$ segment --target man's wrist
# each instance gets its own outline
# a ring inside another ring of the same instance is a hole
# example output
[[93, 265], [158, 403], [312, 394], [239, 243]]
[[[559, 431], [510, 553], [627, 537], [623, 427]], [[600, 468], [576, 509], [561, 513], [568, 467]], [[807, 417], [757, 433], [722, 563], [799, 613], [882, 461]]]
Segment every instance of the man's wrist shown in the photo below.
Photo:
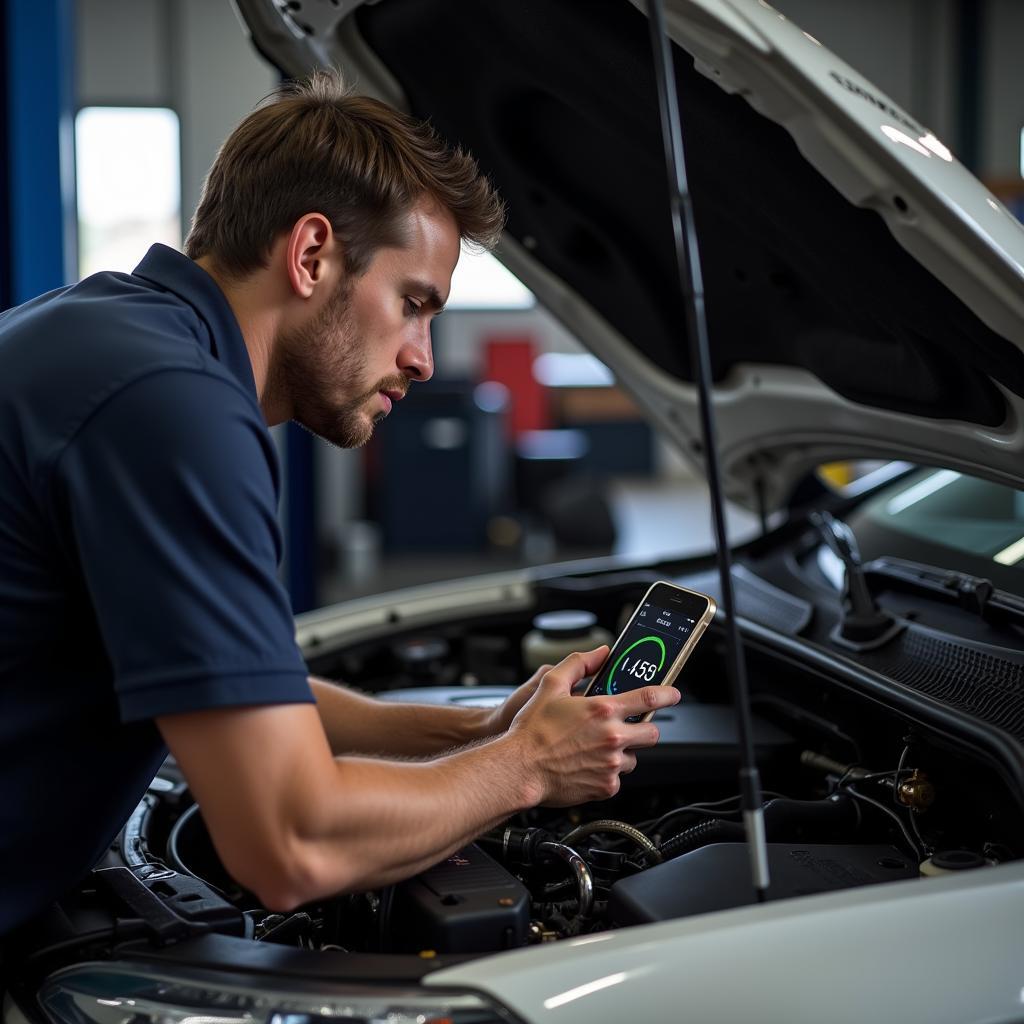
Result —
[[466, 708], [462, 709], [465, 713], [465, 726], [468, 742], [480, 739], [488, 739], [505, 731], [505, 726], [501, 719], [501, 705], [496, 708]]
[[537, 767], [538, 761], [534, 751], [530, 749], [526, 738], [518, 730], [505, 733], [487, 745], [493, 750], [500, 749], [505, 778], [513, 783], [516, 795], [517, 811], [527, 810], [536, 806], [545, 799], [546, 791], [543, 779]]

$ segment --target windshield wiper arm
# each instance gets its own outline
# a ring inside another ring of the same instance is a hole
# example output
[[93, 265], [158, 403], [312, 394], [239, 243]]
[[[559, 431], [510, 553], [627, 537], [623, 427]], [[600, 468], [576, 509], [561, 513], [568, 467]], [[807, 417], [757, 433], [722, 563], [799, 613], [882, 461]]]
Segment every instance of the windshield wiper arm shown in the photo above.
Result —
[[848, 524], [823, 510], [810, 514], [810, 521], [818, 530], [827, 545], [844, 566], [841, 619], [832, 632], [831, 639], [840, 646], [859, 651], [869, 650], [882, 646], [898, 634], [905, 627], [896, 618], [879, 607], [871, 593], [854, 533]]
[[954, 603], [989, 623], [1024, 626], [1024, 600], [1014, 595], [997, 589], [988, 579], [952, 570], [947, 570], [897, 558], [883, 557], [865, 564], [864, 570], [869, 587], [874, 578], [879, 577], [891, 588], [936, 598], [947, 603]]

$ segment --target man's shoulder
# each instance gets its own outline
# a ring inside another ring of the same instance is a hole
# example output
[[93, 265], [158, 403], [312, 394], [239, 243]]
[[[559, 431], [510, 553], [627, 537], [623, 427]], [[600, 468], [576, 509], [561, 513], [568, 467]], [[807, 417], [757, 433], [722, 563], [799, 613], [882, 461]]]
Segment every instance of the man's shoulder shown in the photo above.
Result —
[[0, 358], [11, 373], [18, 373], [19, 363], [45, 362], [48, 366], [71, 365], [97, 366], [146, 365], [197, 366], [200, 355], [209, 354], [209, 331], [194, 309], [180, 298], [133, 275], [107, 272], [93, 275], [75, 285], [50, 292], [5, 313], [0, 321]]
[[215, 378], [234, 390], [240, 390], [231, 373], [212, 355], [209, 329], [193, 307], [175, 295], [129, 274], [101, 273], [5, 312], [0, 320], [0, 404], [13, 419], [8, 437], [32, 451], [30, 458], [39, 468], [51, 464], [84, 424], [119, 393], [154, 375], [174, 375], [177, 388], [188, 388], [190, 379]]

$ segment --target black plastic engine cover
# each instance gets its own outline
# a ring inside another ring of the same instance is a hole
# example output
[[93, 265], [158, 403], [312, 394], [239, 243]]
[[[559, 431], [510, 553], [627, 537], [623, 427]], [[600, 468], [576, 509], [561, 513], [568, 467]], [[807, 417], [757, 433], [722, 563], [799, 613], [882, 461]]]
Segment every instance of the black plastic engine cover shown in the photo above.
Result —
[[119, 866], [97, 869], [92, 876], [96, 883], [121, 901], [143, 920], [157, 939], [164, 942], [178, 941], [184, 938], [215, 930], [224, 934], [244, 935], [246, 920], [240, 910], [222, 898], [200, 879], [154, 865], [146, 865], [134, 870]]
[[[754, 903], [756, 898], [750, 879], [748, 851], [745, 843], [720, 843], [706, 846], [616, 883], [611, 890], [609, 909], [612, 920], [619, 925], [642, 924], [706, 913]], [[807, 845], [771, 843], [767, 845], [771, 881], [768, 900], [782, 899], [919, 876], [919, 866], [893, 847], [884, 845]]]
[[530, 905], [529, 892], [521, 882], [475, 845], [471, 845], [417, 876], [394, 886], [389, 920], [390, 947], [396, 952], [415, 952], [428, 949], [446, 953], [494, 951], [516, 947], [526, 944]]
[[[663, 785], [670, 770], [685, 771], [685, 778], [691, 783], [712, 783], [734, 778], [738, 754], [736, 716], [731, 706], [696, 703], [685, 696], [680, 704], [657, 711], [653, 720], [661, 732], [658, 744], [641, 752], [635, 771], [622, 777], [622, 786], [629, 789]], [[512, 687], [460, 687], [410, 688], [380, 693], [380, 699], [398, 702], [411, 702], [471, 707], [495, 707], [512, 692]], [[752, 720], [756, 760], [763, 769], [774, 758], [791, 755], [795, 740], [780, 728], [756, 714]]]

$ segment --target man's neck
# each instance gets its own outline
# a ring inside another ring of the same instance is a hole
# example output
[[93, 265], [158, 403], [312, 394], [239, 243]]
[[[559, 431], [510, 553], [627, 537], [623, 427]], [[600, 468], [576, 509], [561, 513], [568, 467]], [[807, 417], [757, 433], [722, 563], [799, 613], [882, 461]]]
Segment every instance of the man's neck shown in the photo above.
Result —
[[290, 418], [283, 410], [276, 409], [268, 384], [275, 340], [279, 330], [279, 316], [262, 275], [258, 272], [240, 280], [229, 277], [218, 270], [209, 256], [201, 256], [194, 262], [211, 276], [223, 293], [238, 322], [251, 364], [258, 398], [267, 424], [273, 426]]

